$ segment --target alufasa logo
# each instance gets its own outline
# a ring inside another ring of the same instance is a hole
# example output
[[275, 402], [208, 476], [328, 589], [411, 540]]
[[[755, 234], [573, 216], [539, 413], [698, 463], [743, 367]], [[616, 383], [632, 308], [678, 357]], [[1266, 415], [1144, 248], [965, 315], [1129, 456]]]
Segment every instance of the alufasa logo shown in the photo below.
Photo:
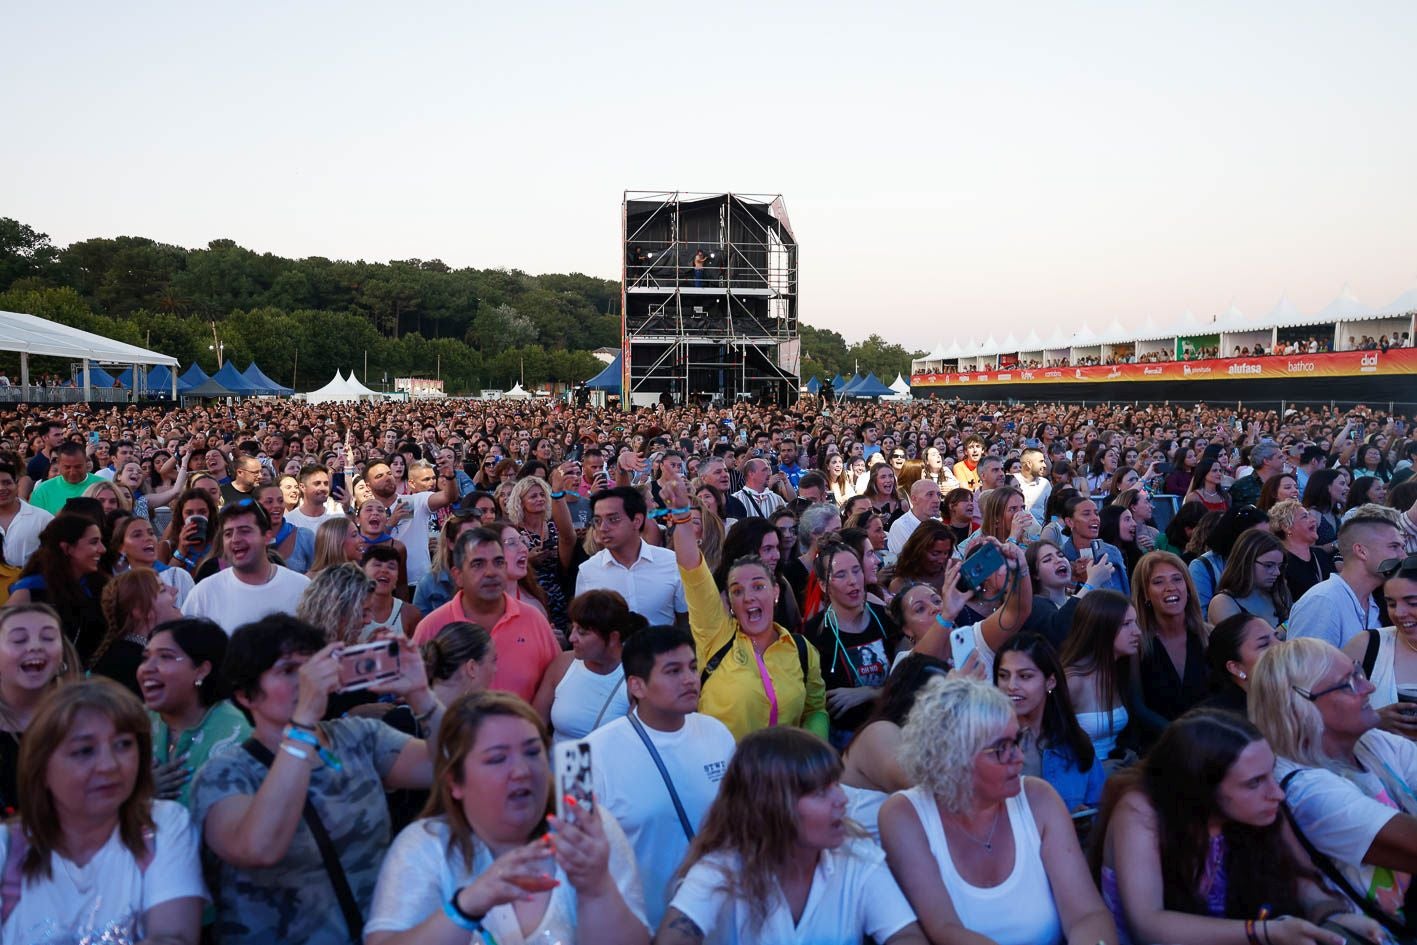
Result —
[[1241, 362], [1229, 366], [1227, 372], [1232, 375], [1256, 375], [1261, 374], [1263, 370], [1261, 365], [1257, 363], [1247, 363]]

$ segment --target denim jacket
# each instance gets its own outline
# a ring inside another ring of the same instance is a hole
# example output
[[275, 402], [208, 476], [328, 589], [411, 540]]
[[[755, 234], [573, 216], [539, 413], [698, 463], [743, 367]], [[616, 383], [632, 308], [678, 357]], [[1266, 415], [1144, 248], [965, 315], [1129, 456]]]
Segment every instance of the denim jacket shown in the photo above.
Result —
[[1063, 746], [1041, 746], [1041, 775], [1058, 792], [1070, 812], [1082, 806], [1095, 807], [1099, 804], [1106, 775], [1102, 759], [1095, 759], [1090, 769], [1083, 771], [1078, 770], [1077, 760], [1070, 748]]

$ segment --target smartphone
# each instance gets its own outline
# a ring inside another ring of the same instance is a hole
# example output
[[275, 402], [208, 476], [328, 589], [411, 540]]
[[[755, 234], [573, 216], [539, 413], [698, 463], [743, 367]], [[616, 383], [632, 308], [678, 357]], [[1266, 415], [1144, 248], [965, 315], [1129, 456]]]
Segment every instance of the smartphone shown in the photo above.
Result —
[[194, 540], [205, 543], [207, 539], [208, 525], [208, 518], [203, 515], [188, 516], [187, 523], [197, 523], [197, 527], [194, 534]]
[[339, 489], [342, 493], [345, 488], [345, 474], [342, 470], [333, 473], [331, 476], [331, 492]]
[[380, 640], [348, 647], [339, 652], [339, 680], [341, 692], [359, 691], [396, 678], [399, 674], [399, 644], [397, 640]]
[[1167, 462], [1161, 462], [1156, 465], [1156, 471], [1158, 474], [1165, 475], [1169, 474], [1174, 471], [1174, 464]]
[[990, 544], [984, 546], [982, 550], [974, 554], [965, 561], [961, 568], [957, 586], [961, 591], [971, 591], [976, 590], [1005, 563], [1002, 551], [995, 545]]
[[583, 445], [578, 443], [566, 454], [566, 461], [572, 461], [579, 462], [582, 457], [583, 449]]
[[974, 639], [972, 630], [968, 628], [956, 628], [950, 632], [951, 658], [954, 669], [961, 669], [974, 649]]
[[[590, 815], [593, 811], [593, 784], [591, 746], [586, 740], [560, 742], [554, 746], [553, 769], [555, 780], [557, 819], [564, 822], [574, 822], [578, 811]], [[574, 813], [567, 803], [567, 796], [574, 798], [577, 806]]]

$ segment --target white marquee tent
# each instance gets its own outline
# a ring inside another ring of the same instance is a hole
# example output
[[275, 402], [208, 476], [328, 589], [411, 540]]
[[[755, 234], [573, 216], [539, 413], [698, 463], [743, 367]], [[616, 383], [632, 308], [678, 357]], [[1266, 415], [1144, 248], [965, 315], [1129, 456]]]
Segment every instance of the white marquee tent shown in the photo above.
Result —
[[384, 396], [368, 388], [355, 378], [352, 369], [349, 378], [344, 377], [338, 370], [332, 380], [321, 388], [303, 395], [306, 402], [314, 404], [331, 402], [354, 401], [374, 399]]
[[[29, 355], [35, 355], [67, 358], [82, 362], [91, 361], [111, 364], [138, 365], [164, 365], [169, 367], [173, 382], [172, 394], [175, 400], [178, 362], [175, 358], [29, 314], [0, 311], [0, 350], [19, 352], [21, 357], [21, 386], [29, 386]], [[85, 399], [89, 397], [89, 370], [83, 370]]]

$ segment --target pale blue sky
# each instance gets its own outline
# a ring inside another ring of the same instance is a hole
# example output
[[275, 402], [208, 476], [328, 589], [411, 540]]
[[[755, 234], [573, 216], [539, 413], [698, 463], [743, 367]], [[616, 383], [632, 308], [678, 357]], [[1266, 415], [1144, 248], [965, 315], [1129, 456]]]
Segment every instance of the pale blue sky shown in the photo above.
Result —
[[1203, 317], [1235, 304], [1258, 316], [1286, 292], [1306, 312], [1323, 307], [1346, 281], [1363, 301], [1380, 306], [1417, 283], [1417, 73], [1412, 69], [1417, 3], [1082, 3], [336, 4], [27, 4], [6, 10], [0, 208], [65, 243], [88, 236], [138, 234], [194, 247], [223, 236], [263, 252], [377, 260], [436, 256], [451, 264], [618, 276], [619, 201], [625, 188], [782, 192], [802, 246], [801, 315], [854, 341], [875, 330], [912, 347], [984, 334], [1172, 318], [1188, 307]]

